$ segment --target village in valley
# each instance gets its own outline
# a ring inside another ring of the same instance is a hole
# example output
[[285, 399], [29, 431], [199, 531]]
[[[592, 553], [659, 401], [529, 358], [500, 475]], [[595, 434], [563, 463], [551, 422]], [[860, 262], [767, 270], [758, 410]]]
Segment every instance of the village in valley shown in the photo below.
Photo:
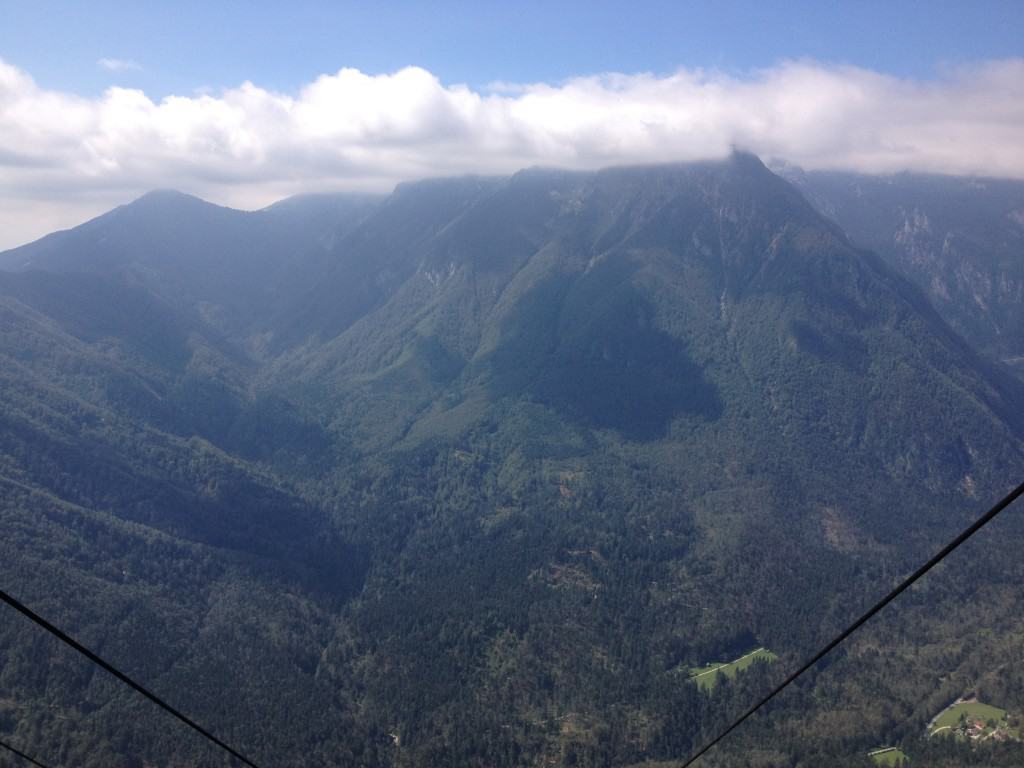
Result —
[[978, 741], [1017, 741], [1021, 740], [1020, 715], [1009, 715], [1006, 710], [979, 701], [975, 696], [960, 698], [936, 716], [928, 725], [928, 737], [951, 736], [961, 740]]
[[[958, 741], [976, 743], [1022, 741], [1022, 719], [1020, 714], [1012, 714], [1001, 708], [980, 701], [976, 694], [959, 698], [936, 715], [929, 723], [926, 729], [925, 738], [952, 738]], [[872, 749], [867, 755], [879, 766], [910, 766], [911, 758], [896, 745]]]
[[[933, 717], [926, 727], [924, 738], [953, 738], [958, 741], [974, 743], [1020, 741], [1024, 740], [1022, 716], [979, 700], [976, 692], [957, 699]], [[730, 662], [715, 662], [689, 670], [689, 679], [707, 693], [713, 693], [717, 681], [723, 676], [731, 679], [755, 662], [771, 663], [777, 659], [776, 655], [766, 648], [759, 647]], [[898, 746], [880, 746], [868, 752], [868, 756], [878, 766], [910, 766], [911, 758]]]

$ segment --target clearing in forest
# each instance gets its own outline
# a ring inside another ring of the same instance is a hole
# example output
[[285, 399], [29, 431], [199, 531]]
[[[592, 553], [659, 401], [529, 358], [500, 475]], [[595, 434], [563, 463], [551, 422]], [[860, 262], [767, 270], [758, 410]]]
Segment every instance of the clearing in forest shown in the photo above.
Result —
[[703, 690], [713, 690], [720, 672], [729, 678], [733, 678], [740, 671], [745, 669], [758, 660], [769, 662], [777, 660], [777, 655], [765, 648], [761, 647], [742, 656], [732, 662], [713, 662], [701, 667], [691, 669], [690, 680], [696, 683]]
[[929, 736], [943, 735], [955, 737], [962, 740], [993, 740], [1000, 741], [1020, 739], [1020, 727], [1015, 717], [1012, 725], [1006, 710], [974, 700], [958, 702], [946, 709], [931, 722], [928, 729]]
[[898, 766], [909, 763], [909, 759], [906, 754], [896, 747], [882, 747], [868, 753], [876, 764], [882, 766]]

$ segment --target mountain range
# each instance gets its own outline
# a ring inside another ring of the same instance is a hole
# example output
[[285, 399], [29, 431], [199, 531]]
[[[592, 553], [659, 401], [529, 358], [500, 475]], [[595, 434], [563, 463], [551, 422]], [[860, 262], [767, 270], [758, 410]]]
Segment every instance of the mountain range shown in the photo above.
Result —
[[[439, 179], [401, 185], [389, 196], [306, 195], [251, 213], [222, 208], [174, 191], [154, 192], [78, 227], [0, 254], [0, 516], [4, 587], [246, 752], [271, 765], [651, 765], [680, 760], [1024, 476], [1023, 293], [1024, 183], [920, 176], [872, 177], [768, 169], [756, 157], [738, 152], [726, 161], [575, 172], [533, 168], [508, 177]], [[1019, 591], [1024, 524], [1012, 512], [866, 630], [813, 677], [705, 759], [705, 765], [870, 765], [869, 748], [898, 741], [922, 765], [1019, 765], [1023, 752], [1012, 743], [964, 749], [919, 738], [933, 714], [970, 690], [1024, 712], [1024, 679], [1015, 664], [1024, 632]], [[215, 765], [220, 757], [13, 616], [0, 625], [0, 734], [64, 765]], [[762, 646], [778, 656], [708, 690], [689, 682], [690, 670]]]
[[1024, 250], [1024, 184], [1013, 180], [932, 176], [905, 173], [887, 176], [868, 176], [830, 172], [807, 172], [783, 168], [780, 173], [793, 182], [821, 212], [839, 223], [859, 245], [877, 251], [888, 263], [922, 288], [944, 319], [976, 347], [1020, 372], [1024, 359], [1024, 263], [1019, 256]]

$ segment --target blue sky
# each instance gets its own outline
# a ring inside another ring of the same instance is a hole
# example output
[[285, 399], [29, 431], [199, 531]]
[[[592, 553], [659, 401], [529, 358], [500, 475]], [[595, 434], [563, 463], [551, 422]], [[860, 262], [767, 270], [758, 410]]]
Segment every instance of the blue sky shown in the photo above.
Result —
[[[1019, 0], [844, 2], [599, 2], [323, 2], [145, 2], [51, 2], [47, 0], [0, 0], [0, 58], [30, 73], [42, 87], [94, 96], [113, 83], [144, 89], [152, 98], [234, 86], [248, 79], [268, 89], [291, 91], [318, 76], [348, 66], [373, 74], [392, 72], [408, 64], [426, 68], [446, 83], [466, 83], [478, 89], [493, 81], [548, 82], [607, 71], [668, 73], [680, 67], [743, 71], [772, 65], [783, 59], [807, 57], [830, 63], [852, 64], [889, 74], [927, 79], [947, 68], [975, 61], [1024, 55], [1024, 3]], [[101, 58], [135, 63], [140, 68], [111, 72], [96, 65]]]
[[1024, 0], [811, 2], [806, 0], [729, 2], [482, 2], [268, 2], [229, 0], [150, 2], [0, 0], [0, 249], [75, 224], [154, 188], [176, 188], [225, 205], [252, 209], [302, 191], [387, 191], [403, 180], [468, 173], [505, 174], [535, 165], [580, 168], [720, 158], [736, 147], [810, 168], [882, 173], [905, 171], [1024, 178]]

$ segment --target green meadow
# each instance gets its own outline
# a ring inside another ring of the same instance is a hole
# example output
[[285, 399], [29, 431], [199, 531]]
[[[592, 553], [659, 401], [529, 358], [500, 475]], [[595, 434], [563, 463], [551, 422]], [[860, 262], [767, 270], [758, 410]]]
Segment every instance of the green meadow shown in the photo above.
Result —
[[907, 755], [899, 749], [894, 747], [888, 748], [880, 748], [869, 753], [869, 755], [878, 766], [897, 766], [903, 763], [909, 762]]
[[692, 668], [690, 678], [703, 690], [709, 691], [713, 689], [717, 681], [719, 672], [731, 679], [740, 671], [745, 669], [758, 660], [773, 662], [778, 658], [776, 654], [765, 648], [759, 648], [731, 662], [713, 662], [698, 668]]
[[1009, 730], [1007, 723], [1007, 712], [1003, 709], [984, 703], [976, 701], [972, 702], [961, 702], [943, 712], [931, 725], [929, 731], [930, 737], [955, 730], [963, 717], [970, 722], [980, 721], [984, 723], [993, 721], [1004, 730]]

